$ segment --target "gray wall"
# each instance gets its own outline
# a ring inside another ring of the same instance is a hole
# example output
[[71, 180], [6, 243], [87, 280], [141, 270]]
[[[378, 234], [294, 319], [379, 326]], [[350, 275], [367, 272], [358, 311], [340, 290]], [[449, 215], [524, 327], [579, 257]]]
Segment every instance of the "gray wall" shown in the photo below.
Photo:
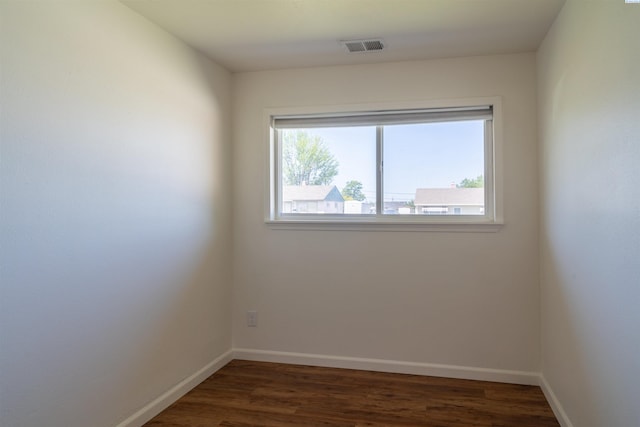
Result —
[[640, 309], [640, 123], [640, 5], [626, 4], [622, 1], [579, 1], [569, 0], [545, 40], [538, 53], [538, 80], [541, 148], [541, 211], [542, 373], [559, 400], [572, 424], [577, 427], [627, 427], [640, 425]]
[[0, 383], [0, 423], [4, 426], [113, 426], [231, 348], [230, 299], [230, 220], [229, 73], [206, 60], [120, 3], [110, 1], [58, 2], [2, 2], [0, 43], [2, 70], [0, 89], [2, 95], [0, 180], [1, 184]]
[[[527, 54], [261, 72], [234, 74], [233, 120], [235, 193], [243, 196], [234, 199], [234, 346], [250, 350], [287, 352], [535, 372], [539, 370], [538, 208], [535, 65], [535, 54]], [[265, 200], [268, 135], [264, 119], [265, 109], [472, 98], [502, 96], [503, 126], [504, 213], [506, 225], [497, 233], [473, 233], [277, 230], [264, 224], [264, 212], [255, 201]], [[260, 322], [259, 328], [246, 328], [246, 310], [258, 310]]]

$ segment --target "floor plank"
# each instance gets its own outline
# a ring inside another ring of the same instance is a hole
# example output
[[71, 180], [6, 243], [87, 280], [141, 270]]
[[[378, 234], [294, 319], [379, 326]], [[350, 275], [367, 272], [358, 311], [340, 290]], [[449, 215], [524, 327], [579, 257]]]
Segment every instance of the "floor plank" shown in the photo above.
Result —
[[149, 422], [147, 427], [301, 427], [417, 427], [560, 427], [539, 387], [466, 380], [354, 370], [235, 360], [221, 369]]

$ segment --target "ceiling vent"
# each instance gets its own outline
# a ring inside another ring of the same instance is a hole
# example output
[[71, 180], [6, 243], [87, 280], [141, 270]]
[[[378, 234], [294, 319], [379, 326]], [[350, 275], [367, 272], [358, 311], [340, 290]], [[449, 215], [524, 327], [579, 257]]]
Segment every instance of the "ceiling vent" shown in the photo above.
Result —
[[367, 52], [380, 51], [384, 49], [384, 42], [380, 39], [368, 39], [364, 40], [352, 40], [340, 41], [345, 46], [349, 53], [362, 53]]

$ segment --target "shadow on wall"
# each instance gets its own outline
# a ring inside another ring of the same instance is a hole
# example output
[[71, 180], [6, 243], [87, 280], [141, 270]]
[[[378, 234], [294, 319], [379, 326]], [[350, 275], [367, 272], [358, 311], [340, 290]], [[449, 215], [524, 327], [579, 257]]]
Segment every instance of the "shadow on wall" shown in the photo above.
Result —
[[[580, 296], [575, 294], [580, 292], [580, 288], [572, 292], [568, 284], [575, 283], [575, 273], [562, 269], [558, 259], [558, 251], [546, 236], [540, 243], [548, 247], [542, 252], [541, 289], [542, 306], [543, 310], [541, 314], [542, 324], [543, 343], [542, 347], [543, 357], [542, 374], [556, 395], [563, 395], [564, 390], [551, 379], [565, 377], [572, 378], [573, 387], [582, 390], [580, 405], [585, 408], [592, 407], [598, 404], [597, 398], [592, 391], [598, 388], [598, 383], [592, 376], [585, 358], [587, 354], [587, 348], [593, 340], [592, 336], [583, 332], [585, 319], [581, 319], [580, 309], [575, 307], [576, 301]], [[582, 412], [582, 408], [572, 408], [566, 405], [569, 402], [562, 400], [563, 409], [569, 414]], [[606, 425], [606, 420], [594, 421], [594, 425]], [[549, 351], [549, 347], [553, 349], [553, 353]]]

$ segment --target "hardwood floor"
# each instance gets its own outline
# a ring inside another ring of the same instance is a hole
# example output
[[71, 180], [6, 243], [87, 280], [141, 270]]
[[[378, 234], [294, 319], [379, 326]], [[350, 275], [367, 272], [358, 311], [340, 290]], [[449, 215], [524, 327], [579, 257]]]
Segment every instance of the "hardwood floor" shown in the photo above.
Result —
[[339, 427], [425, 426], [432, 427], [543, 427], [559, 425], [539, 387], [399, 374], [234, 360], [149, 422], [145, 426], [236, 427], [262, 426], [277, 427], [312, 426]]

